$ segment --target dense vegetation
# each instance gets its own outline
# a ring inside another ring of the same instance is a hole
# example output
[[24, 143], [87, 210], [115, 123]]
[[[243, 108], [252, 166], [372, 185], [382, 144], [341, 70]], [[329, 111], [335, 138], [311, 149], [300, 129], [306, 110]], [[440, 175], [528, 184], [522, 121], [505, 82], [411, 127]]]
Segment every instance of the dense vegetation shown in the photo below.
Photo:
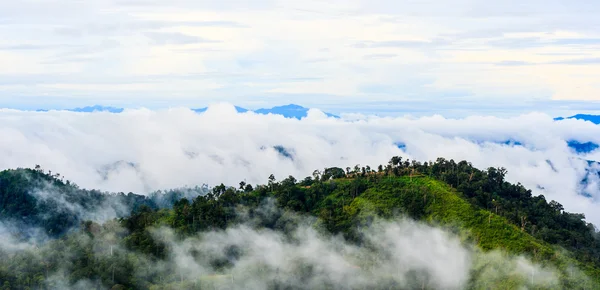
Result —
[[[0, 221], [14, 225], [17, 230], [33, 227], [42, 229], [45, 235], [52, 237], [60, 237], [84, 220], [103, 220], [130, 215], [131, 211], [143, 206], [154, 209], [170, 207], [177, 201], [185, 197], [194, 196], [209, 190], [200, 187], [194, 188], [155, 192], [148, 196], [131, 193], [111, 193], [94, 190], [80, 189], [77, 185], [63, 179], [59, 173], [45, 172], [39, 165], [34, 169], [27, 169], [7, 170], [0, 172]], [[27, 235], [26, 231], [22, 231], [18, 234]]]
[[[0, 255], [0, 280], [6, 289], [31, 289], [47, 287], [60, 287], [61, 283], [73, 283], [85, 279], [103, 287], [117, 289], [203, 289], [227, 278], [234, 259], [216, 259], [210, 262], [220, 275], [201, 276], [194, 280], [184, 279], [177, 270], [166, 266], [146, 269], [147, 264], [160, 265], [171, 256], [168, 243], [156, 238], [156, 228], [171, 227], [179, 240], [204, 232], [223, 229], [252, 220], [252, 226], [287, 233], [297, 221], [289, 218], [289, 213], [317, 217], [313, 225], [329, 234], [339, 234], [352, 244], [368, 248], [369, 243], [360, 229], [371, 225], [379, 218], [389, 219], [405, 216], [449, 229], [461, 237], [466, 244], [474, 243], [482, 253], [499, 249], [511, 255], [525, 255], [537, 263], [556, 269], [560, 283], [542, 289], [597, 289], [600, 275], [600, 245], [594, 225], [584, 222], [584, 215], [565, 212], [560, 204], [554, 201], [547, 202], [543, 196], [536, 196], [519, 184], [511, 184], [504, 180], [506, 170], [502, 168], [476, 169], [467, 162], [439, 159], [435, 162], [420, 163], [393, 157], [388, 164], [376, 167], [328, 168], [300, 181], [291, 176], [279, 181], [271, 174], [267, 184], [254, 186], [241, 182], [238, 188], [219, 185], [206, 194], [175, 200], [170, 208], [157, 205], [158, 195], [150, 198], [128, 194], [107, 195], [99, 192], [82, 190], [70, 182], [62, 182], [59, 177], [39, 170], [11, 170], [0, 173], [0, 217], [41, 227], [58, 237], [35, 251], [3, 251]], [[52, 195], [64, 195], [64, 199], [91, 212], [110, 198], [117, 198], [132, 211], [131, 215], [101, 223], [72, 218], [71, 214], [57, 211], [56, 198], [40, 201], [39, 196], [30, 192], [37, 188], [52, 188]], [[514, 289], [527, 283], [514, 276], [483, 277], [483, 269], [472, 269], [468, 289]], [[272, 199], [279, 210], [265, 214], [264, 203]], [[420, 282], [404, 288], [432, 288]], [[382, 289], [402, 287], [382, 281]], [[64, 234], [73, 225], [78, 225], [76, 233]], [[585, 275], [575, 275], [573, 269], [581, 269]], [[270, 288], [279, 289], [286, 285], [271, 284]], [[166, 199], [173, 200], [181, 196], [172, 194]], [[236, 257], [235, 248], [227, 257]]]

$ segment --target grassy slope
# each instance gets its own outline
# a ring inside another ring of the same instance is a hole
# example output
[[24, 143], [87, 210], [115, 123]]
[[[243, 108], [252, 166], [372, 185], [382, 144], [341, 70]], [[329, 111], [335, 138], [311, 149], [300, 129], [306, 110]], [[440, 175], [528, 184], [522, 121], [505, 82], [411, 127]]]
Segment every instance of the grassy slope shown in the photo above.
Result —
[[[427, 177], [411, 178], [405, 177], [384, 178], [371, 185], [364, 193], [354, 199], [343, 207], [344, 214], [349, 218], [360, 221], [374, 215], [386, 217], [391, 217], [398, 214], [411, 214], [410, 207], [420, 207], [424, 210], [417, 213], [421, 219], [435, 225], [440, 225], [454, 230], [466, 241], [476, 244], [482, 253], [492, 250], [502, 250], [508, 254], [517, 255], [523, 254], [537, 263], [557, 269], [560, 274], [561, 286], [573, 289], [600, 289], [600, 271], [592, 266], [583, 264], [570, 257], [568, 253], [544, 242], [536, 239], [502, 217], [484, 209], [476, 208], [463, 198], [461, 194], [444, 183]], [[345, 198], [342, 193], [338, 191], [327, 197], [329, 204], [334, 203], [341, 198]], [[567, 275], [572, 274], [571, 265], [581, 269], [591, 280], [583, 279], [586, 275]], [[505, 281], [506, 287], [516, 286], [519, 281]], [[337, 180], [341, 185], [350, 181], [347, 180]]]
[[[461, 194], [444, 183], [427, 177], [403, 177], [379, 178], [376, 182], [370, 182], [366, 190], [353, 199], [352, 179], [338, 179], [333, 181], [338, 185], [333, 193], [323, 198], [312, 212], [316, 215], [328, 214], [338, 230], [343, 230], [376, 216], [391, 218], [398, 215], [413, 215], [433, 225], [451, 229], [461, 237], [467, 244], [471, 243], [477, 245], [473, 277], [468, 289], [600, 289], [600, 272], [595, 268], [582, 264], [570, 257], [569, 253], [536, 239], [502, 217], [484, 209], [476, 208], [463, 198]], [[528, 285], [528, 275], [515, 275], [504, 269], [513, 266], [505, 261], [515, 256], [523, 255], [543, 266], [558, 270], [560, 283], [546, 287]], [[196, 282], [204, 286], [229, 285], [230, 280], [228, 275], [202, 277]], [[162, 285], [150, 289], [182, 289], [193, 288], [190, 281], [182, 283], [175, 282], [169, 285]], [[573, 275], [570, 265], [584, 270], [585, 275]], [[310, 191], [308, 187], [298, 186], [304, 195]]]

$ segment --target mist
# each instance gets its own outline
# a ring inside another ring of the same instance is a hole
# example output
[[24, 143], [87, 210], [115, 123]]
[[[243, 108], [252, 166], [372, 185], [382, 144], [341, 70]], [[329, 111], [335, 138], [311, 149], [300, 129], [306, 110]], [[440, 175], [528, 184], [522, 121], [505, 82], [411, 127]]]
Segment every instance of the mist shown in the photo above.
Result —
[[[375, 166], [386, 163], [394, 155], [421, 161], [430, 161], [439, 157], [469, 161], [478, 168], [504, 167], [508, 170], [507, 181], [521, 183], [537, 195], [542, 194], [561, 203], [567, 211], [584, 213], [588, 221], [599, 224], [600, 219], [598, 166], [586, 160], [600, 160], [600, 150], [580, 154], [568, 146], [569, 141], [600, 143], [600, 127], [588, 122], [573, 120], [554, 121], [549, 115], [533, 113], [505, 119], [475, 115], [464, 119], [447, 119], [440, 116], [384, 118], [358, 115], [342, 115], [341, 119], [328, 118], [320, 111], [312, 109], [303, 120], [288, 119], [277, 115], [259, 115], [252, 113], [237, 113], [231, 104], [214, 104], [204, 113], [198, 114], [186, 108], [153, 111], [145, 109], [127, 110], [120, 114], [102, 113], [80, 113], [59, 111], [35, 112], [0, 109], [0, 152], [4, 157], [0, 162], [0, 168], [33, 167], [38, 163], [45, 169], [60, 173], [82, 187], [114, 192], [131, 192], [147, 194], [155, 190], [205, 184], [214, 185], [222, 183], [236, 185], [243, 180], [251, 184], [264, 183], [271, 173], [281, 179], [290, 175], [300, 177], [310, 175], [313, 170], [336, 166], [344, 168], [358, 164]], [[512, 139], [514, 144], [505, 144]]]
[[[14, 251], [6, 257], [18, 259], [18, 255], [32, 256], [32, 264], [43, 264], [50, 260], [61, 261], [60, 268], [46, 273], [43, 283], [52, 289], [106, 289], [101, 281], [87, 278], [69, 279], [67, 273], [77, 271], [76, 253], [90, 253], [102, 268], [100, 273], [108, 273], [108, 281], [114, 280], [115, 275], [131, 275], [138, 282], [137, 287], [145, 289], [158, 289], [157, 283], [168, 289], [271, 289], [275, 287], [286, 289], [448, 289], [481, 288], [490, 285], [518, 286], [522, 289], [534, 289], [538, 287], [559, 288], [559, 272], [552, 268], [537, 264], [526, 257], [510, 255], [499, 250], [483, 252], [448, 230], [401, 217], [388, 220], [376, 220], [368, 226], [360, 227], [359, 232], [364, 238], [360, 244], [348, 241], [340, 236], [327, 233], [314, 217], [303, 216], [278, 209], [271, 200], [267, 200], [252, 218], [242, 209], [238, 209], [238, 222], [223, 230], [211, 230], [192, 235], [181, 235], [170, 227], [156, 226], [149, 230], [154, 239], [165, 246], [165, 259], [156, 259], [142, 253], [129, 250], [118, 240], [128, 233], [115, 221], [93, 225], [86, 230], [89, 234], [71, 234], [62, 241], [51, 242], [37, 248], [25, 248], [15, 251], [4, 244], [0, 244], [0, 256], [10, 249]], [[260, 226], [265, 223], [275, 222], [273, 228]], [[576, 272], [578, 279], [587, 279], [584, 275]]]

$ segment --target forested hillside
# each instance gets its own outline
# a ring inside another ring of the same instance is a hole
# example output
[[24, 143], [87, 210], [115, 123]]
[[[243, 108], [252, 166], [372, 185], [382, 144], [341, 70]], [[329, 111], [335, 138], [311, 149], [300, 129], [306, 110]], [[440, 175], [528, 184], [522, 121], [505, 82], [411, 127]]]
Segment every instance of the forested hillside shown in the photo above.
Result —
[[[34, 227], [40, 229], [49, 237], [60, 237], [82, 221], [87, 220], [104, 221], [118, 217], [128, 216], [132, 211], [143, 205], [154, 209], [171, 207], [175, 202], [183, 198], [192, 198], [209, 190], [201, 187], [186, 189], [180, 189], [163, 192], [155, 192], [148, 196], [131, 193], [112, 193], [81, 189], [77, 185], [67, 181], [58, 173], [46, 172], [39, 165], [34, 169], [5, 170], [0, 172], [0, 222], [12, 224], [16, 230]], [[28, 234], [25, 230], [18, 234]]]
[[[467, 162], [439, 159], [435, 162], [420, 163], [393, 157], [388, 164], [375, 167], [327, 168], [301, 180], [290, 176], [279, 181], [273, 174], [265, 185], [252, 185], [241, 182], [237, 188], [220, 185], [194, 198], [180, 198], [169, 207], [157, 206], [156, 198], [82, 190], [40, 169], [7, 171], [0, 173], [0, 204], [2, 220], [17, 220], [31, 227], [40, 227], [57, 238], [39, 246], [29, 246], [26, 240], [10, 240], [12, 244], [26, 244], [18, 249], [3, 247], [0, 256], [0, 276], [4, 289], [214, 289], [516, 289], [598, 289], [600, 280], [600, 245], [595, 227], [584, 221], [583, 215], [565, 212], [560, 204], [532, 194], [521, 185], [506, 182], [504, 168], [476, 169]], [[34, 190], [44, 188], [47, 196], [64, 196], [61, 200], [69, 204], [75, 204], [90, 213], [105, 208], [106, 200], [117, 197], [111, 204], [123, 203], [132, 214], [114, 219], [93, 221], [98, 215], [80, 215], [73, 220], [73, 212], [62, 212], [62, 207], [52, 199], [42, 199]]]

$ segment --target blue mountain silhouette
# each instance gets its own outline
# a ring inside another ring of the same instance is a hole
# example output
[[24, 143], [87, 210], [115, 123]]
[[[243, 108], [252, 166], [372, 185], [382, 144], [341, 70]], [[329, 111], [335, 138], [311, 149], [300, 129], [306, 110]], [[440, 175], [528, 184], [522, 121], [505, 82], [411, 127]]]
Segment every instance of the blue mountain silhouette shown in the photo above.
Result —
[[[255, 113], [262, 114], [270, 114], [281, 115], [287, 118], [293, 118], [300, 119], [307, 116], [309, 109], [295, 104], [290, 104], [288, 105], [280, 106], [276, 106], [269, 109], [264, 109], [266, 108], [256, 110]], [[329, 117], [339, 118], [338, 116], [325, 112], [324, 113]]]
[[[66, 111], [79, 112], [102, 112], [119, 113], [123, 112], [124, 109], [115, 107], [107, 106], [95, 105], [93, 106], [89, 106], [77, 108], [70, 109], [66, 109]], [[45, 109], [39, 109], [35, 111], [42, 112], [46, 112], [50, 110]]]
[[[307, 116], [309, 109], [295, 104], [291, 104], [282, 106], [277, 106], [270, 108], [263, 108], [253, 111], [258, 114], [263, 114], [265, 115], [270, 114], [279, 115], [283, 116], [287, 118], [291, 118], [300, 119]], [[238, 106], [235, 106], [237, 112], [242, 113], [252, 111]], [[204, 112], [209, 108], [205, 107], [204, 108], [192, 109], [194, 111], [198, 113]], [[330, 113], [324, 112], [329, 117], [339, 118], [340, 117]]]
[[575, 119], [580, 120], [589, 121], [595, 124], [600, 124], [600, 115], [594, 115], [582, 114], [578, 114], [566, 118], [560, 117], [554, 118], [554, 120], [558, 121], [568, 119]]
[[[193, 111], [197, 113], [202, 113], [206, 111], [207, 111], [208, 107], [202, 107], [204, 108], [190, 109]], [[246, 109], [238, 106], [235, 106], [236, 111], [239, 113], [244, 113], [250, 111]]]
[[[290, 105], [277, 106], [270, 108], [262, 108], [254, 111], [255, 113], [260, 114], [269, 114], [280, 115], [289, 118], [301, 119], [307, 116], [309, 109], [295, 104], [288, 104]], [[81, 112], [104, 112], [119, 113], [123, 112], [123, 108], [112, 107], [108, 106], [95, 105], [93, 106], [89, 106], [78, 108], [70, 109], [66, 109], [66, 111]], [[242, 107], [236, 106], [234, 107], [238, 113], [243, 113], [252, 111]], [[200, 108], [190, 109], [197, 113], [202, 113], [207, 111], [208, 107], [204, 107]], [[328, 117], [339, 118], [339, 116], [330, 113], [324, 112]], [[43, 112], [49, 111], [45, 109], [40, 109], [36, 111]]]

